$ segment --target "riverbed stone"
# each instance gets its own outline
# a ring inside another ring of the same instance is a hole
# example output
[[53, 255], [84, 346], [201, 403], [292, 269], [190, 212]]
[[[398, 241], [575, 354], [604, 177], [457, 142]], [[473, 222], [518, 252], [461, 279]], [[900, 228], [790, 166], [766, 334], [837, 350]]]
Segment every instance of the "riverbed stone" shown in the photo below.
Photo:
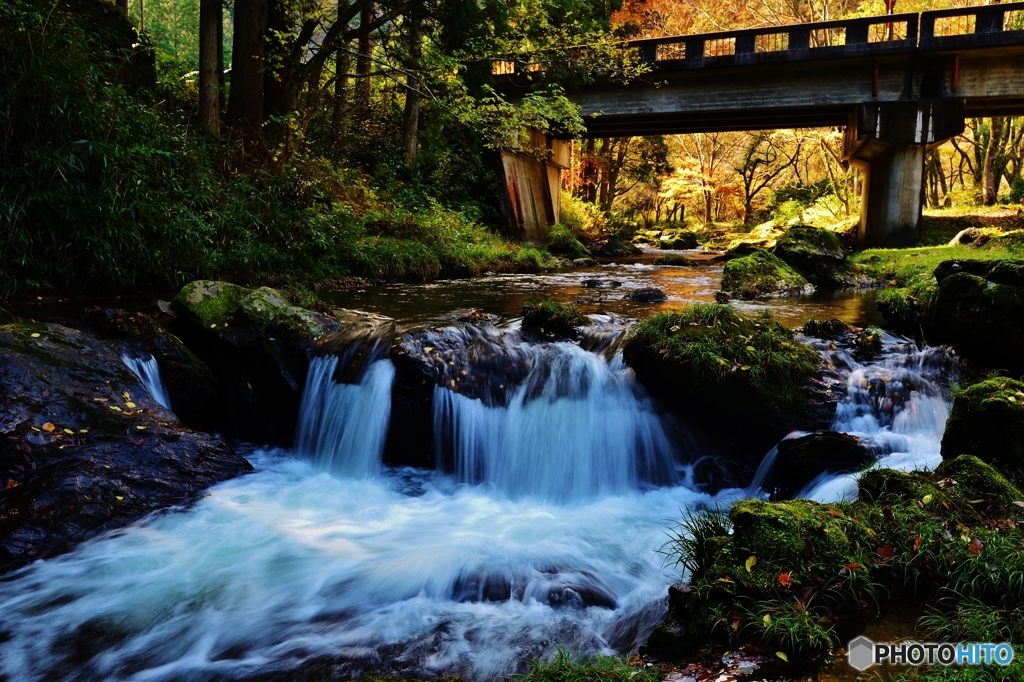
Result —
[[836, 431], [820, 430], [808, 434], [783, 439], [778, 445], [775, 467], [763, 486], [774, 499], [790, 499], [822, 473], [846, 473], [858, 471], [873, 461], [873, 457], [856, 436]]
[[1024, 476], [1024, 382], [1002, 377], [996, 377], [978, 383], [956, 393], [942, 440], [941, 452], [944, 459], [953, 459], [961, 455], [974, 455], [982, 461], [991, 464], [1016, 477]]
[[790, 228], [778, 239], [774, 248], [774, 255], [792, 267], [816, 287], [826, 289], [833, 289], [853, 286], [856, 282], [854, 278], [847, 270], [846, 259], [838, 236], [832, 231], [809, 226], [795, 226]]
[[550, 300], [542, 300], [525, 304], [522, 311], [523, 315], [522, 328], [524, 333], [542, 340], [557, 340], [574, 339], [579, 335], [579, 327], [586, 323], [585, 318], [574, 305], [561, 303]]
[[155, 510], [192, 501], [204, 488], [251, 469], [248, 463], [221, 440], [186, 428], [175, 416], [152, 399], [140, 381], [107, 345], [84, 333], [57, 324], [23, 323], [0, 326], [0, 382], [5, 390], [0, 409], [0, 572], [66, 551], [78, 542], [130, 523]]
[[595, 256], [599, 256], [607, 258], [624, 257], [639, 255], [643, 253], [639, 248], [626, 241], [618, 239], [611, 239], [601, 244], [591, 246], [591, 253]]
[[794, 269], [772, 254], [763, 250], [756, 250], [751, 255], [731, 259], [725, 264], [721, 286], [722, 290], [746, 299], [762, 297], [797, 295], [813, 292], [813, 286]]

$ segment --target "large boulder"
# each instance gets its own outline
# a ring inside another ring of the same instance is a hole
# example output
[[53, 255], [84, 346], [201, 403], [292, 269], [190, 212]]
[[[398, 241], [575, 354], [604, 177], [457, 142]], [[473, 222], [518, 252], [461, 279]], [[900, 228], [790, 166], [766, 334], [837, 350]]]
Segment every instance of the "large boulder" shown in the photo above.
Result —
[[941, 446], [941, 452], [944, 459], [953, 459], [964, 454], [973, 455], [983, 461], [997, 466], [1013, 476], [1024, 476], [1024, 382], [1001, 377], [995, 377], [973, 385], [955, 395], [951, 412], [946, 424]]
[[332, 316], [293, 305], [285, 292], [265, 287], [251, 290], [230, 283], [199, 280], [186, 285], [173, 300], [180, 313], [169, 328], [211, 369], [217, 381], [218, 395], [226, 414], [225, 427], [229, 433], [257, 441], [286, 445], [292, 441], [310, 356], [319, 340], [341, 329], [341, 323]]
[[523, 313], [522, 328], [524, 333], [543, 340], [575, 339], [579, 334], [579, 327], [585, 324], [586, 320], [574, 305], [561, 303], [547, 299], [524, 304]]
[[858, 471], [875, 459], [856, 436], [834, 431], [819, 430], [811, 433], [787, 438], [778, 443], [775, 465], [763, 487], [775, 499], [790, 499], [822, 473], [845, 473]]
[[1024, 264], [1020, 261], [961, 261], [945, 261], [936, 268], [937, 290], [923, 312], [922, 321], [925, 335], [929, 342], [953, 344], [962, 355], [982, 368], [1006, 370], [1015, 375], [1024, 373], [1024, 293], [1024, 286], [1017, 283]]
[[195, 428], [207, 431], [215, 430], [219, 424], [220, 403], [217, 399], [215, 379], [210, 369], [176, 337], [161, 326], [149, 315], [117, 309], [96, 309], [89, 312], [86, 320], [89, 330], [99, 337], [109, 341], [113, 349], [122, 357], [140, 357], [151, 356], [157, 361], [162, 382], [168, 392], [171, 402], [170, 407], [183, 422]]
[[725, 264], [721, 284], [722, 290], [746, 299], [762, 297], [794, 295], [813, 293], [813, 286], [793, 268], [769, 252], [757, 249], [751, 255], [731, 259]]
[[608, 258], [626, 257], [630, 256], [641, 255], [643, 252], [631, 243], [617, 239], [612, 239], [596, 246], [592, 245], [591, 251], [593, 255]]
[[[737, 313], [731, 306], [715, 304], [695, 304], [683, 310], [653, 315], [635, 327], [623, 345], [624, 360], [635, 370], [638, 380], [685, 419], [739, 447], [745, 458], [759, 457], [790, 431], [824, 428], [832, 416], [827, 414], [834, 402], [817, 389], [816, 379], [823, 363], [820, 353], [808, 344], [795, 340], [793, 332], [768, 317], [748, 318]], [[745, 428], [735, 429], [736, 419], [742, 419]]]
[[661, 235], [658, 241], [658, 245], [660, 249], [671, 250], [680, 250], [697, 249], [700, 245], [696, 234], [690, 231], [679, 230], [681, 231], [667, 231]]
[[220, 440], [188, 429], [150, 397], [140, 381], [110, 348], [88, 335], [59, 325], [33, 323], [0, 325], [0, 378], [4, 399], [0, 404], [0, 464], [4, 473], [0, 496], [0, 572], [64, 551], [77, 542], [129, 523], [154, 510], [190, 501], [204, 488], [251, 469], [247, 462]]
[[847, 271], [846, 259], [838, 237], [833, 231], [807, 226], [793, 226], [775, 243], [774, 254], [796, 270], [815, 286], [821, 288], [841, 288], [855, 285], [855, 280]]

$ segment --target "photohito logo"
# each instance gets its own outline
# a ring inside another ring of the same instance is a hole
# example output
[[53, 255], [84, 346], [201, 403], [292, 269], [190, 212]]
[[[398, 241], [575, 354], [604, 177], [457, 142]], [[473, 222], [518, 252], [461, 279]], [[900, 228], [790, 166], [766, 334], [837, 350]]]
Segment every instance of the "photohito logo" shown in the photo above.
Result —
[[894, 643], [875, 643], [862, 635], [848, 643], [848, 663], [860, 672], [872, 666], [887, 663], [898, 665], [940, 665], [944, 666], [957, 665], [1009, 665], [1015, 656], [1012, 646], [1006, 643], [924, 643], [909, 641]]

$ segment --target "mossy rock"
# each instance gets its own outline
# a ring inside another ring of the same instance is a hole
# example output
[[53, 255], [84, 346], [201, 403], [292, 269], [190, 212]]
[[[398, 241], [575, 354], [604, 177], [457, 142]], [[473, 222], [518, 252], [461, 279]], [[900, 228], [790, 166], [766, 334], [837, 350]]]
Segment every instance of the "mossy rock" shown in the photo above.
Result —
[[813, 287], [798, 272], [771, 253], [759, 250], [750, 255], [730, 260], [726, 263], [721, 284], [721, 290], [735, 294], [746, 300], [764, 296], [797, 295], [813, 292]]
[[854, 343], [857, 357], [862, 360], [869, 360], [881, 353], [883, 346], [882, 331], [878, 328], [873, 326], [869, 326], [857, 332], [854, 339]]
[[812, 317], [806, 320], [803, 326], [802, 330], [805, 335], [825, 339], [831, 339], [848, 331], [850, 327], [840, 319], [818, 320]]
[[876, 308], [895, 330], [911, 334], [918, 334], [920, 326], [919, 315], [917, 302], [908, 289], [902, 288], [887, 288], [878, 292], [875, 301]]
[[970, 500], [987, 499], [998, 505], [1006, 506], [1018, 501], [1024, 501], [1024, 493], [991, 465], [972, 455], [961, 455], [953, 459], [943, 461], [936, 470], [936, 475], [956, 480], [956, 490]]
[[808, 563], [839, 569], [846, 563], [851, 543], [838, 524], [829, 525], [827, 508], [809, 500], [792, 500], [781, 502], [768, 502], [761, 500], [746, 500], [735, 504], [729, 513], [734, 529], [733, 542], [735, 559], [742, 564], [751, 556], [757, 557], [765, 568], [792, 567]]
[[773, 473], [765, 482], [764, 488], [776, 499], [790, 498], [821, 474], [826, 472], [843, 473], [858, 471], [873, 461], [873, 457], [854, 435], [833, 431], [821, 430], [800, 436], [786, 438], [779, 442], [776, 463]]
[[1007, 378], [996, 377], [971, 386], [955, 395], [952, 408], [942, 440], [941, 452], [944, 459], [952, 459], [964, 454], [974, 455], [984, 462], [995, 465], [1015, 477], [1024, 475], [1024, 383]]
[[316, 312], [290, 304], [288, 296], [285, 292], [267, 287], [261, 287], [248, 293], [238, 302], [238, 310], [251, 323], [262, 328], [273, 326], [284, 328], [299, 338], [316, 339], [337, 328], [337, 324], [330, 318]]
[[[970, 272], [978, 264], [968, 261], [959, 261], [962, 267], [958, 272], [943, 275], [936, 292], [925, 309], [922, 321], [929, 343], [952, 343], [963, 356], [984, 368], [1006, 370], [1013, 374], [1024, 374], [1024, 354], [1020, 353], [1024, 345], [1024, 287], [1011, 284], [997, 283]], [[1008, 262], [995, 266], [1003, 273], [1013, 272]], [[1012, 279], [1008, 273], [1004, 280]]]
[[640, 255], [644, 252], [629, 242], [617, 239], [611, 239], [593, 249], [593, 254], [599, 256], [612, 258], [617, 257], [624, 257]]
[[691, 266], [695, 264], [683, 255], [669, 253], [656, 258], [653, 262], [658, 265], [677, 266]]
[[983, 261], [968, 259], [954, 259], [941, 262], [933, 271], [933, 275], [938, 283], [941, 283], [950, 276], [959, 273], [967, 273], [979, 277], [985, 278], [992, 269], [999, 261]]
[[929, 494], [935, 497], [946, 497], [932, 481], [922, 474], [902, 472], [890, 469], [871, 469], [859, 477], [858, 484], [859, 497], [876, 504], [889, 504], [920, 500]]
[[838, 237], [833, 231], [807, 226], [795, 226], [788, 229], [786, 233], [777, 240], [774, 250], [774, 254], [796, 270], [815, 286], [823, 288], [840, 288], [851, 286], [855, 281], [847, 271], [846, 260]]
[[[807, 428], [808, 382], [821, 368], [821, 356], [813, 347], [794, 338], [793, 332], [767, 316], [753, 318], [740, 315], [729, 305], [695, 304], [682, 310], [652, 315], [635, 327], [625, 342], [623, 352], [626, 362], [635, 370], [638, 380], [659, 397], [688, 417], [700, 416], [701, 426], [728, 431], [723, 437], [740, 439], [745, 447], [760, 448], [759, 456], [793, 428]], [[740, 414], [749, 427], [739, 434], [734, 426]]]
[[757, 241], [737, 241], [731, 244], [722, 256], [726, 261], [751, 255], [755, 253], [765, 251], [769, 243], [766, 239]]
[[590, 252], [568, 227], [560, 223], [555, 223], [548, 228], [547, 235], [547, 242], [548, 250], [552, 253], [565, 256], [571, 259], [587, 258], [591, 256]]
[[548, 300], [528, 303], [523, 307], [523, 320], [522, 327], [524, 332], [549, 340], [575, 338], [578, 334], [578, 326], [585, 324], [585, 319], [575, 306]]
[[658, 241], [658, 245], [660, 249], [669, 250], [679, 250], [694, 249], [701, 245], [693, 232], [684, 231], [663, 234]]
[[203, 329], [221, 327], [229, 323], [242, 298], [249, 293], [248, 289], [231, 283], [220, 281], [197, 280], [184, 286], [173, 300]]
[[986, 280], [999, 284], [1009, 285], [1019, 287], [1024, 287], [1024, 261], [996, 261], [986, 277]]

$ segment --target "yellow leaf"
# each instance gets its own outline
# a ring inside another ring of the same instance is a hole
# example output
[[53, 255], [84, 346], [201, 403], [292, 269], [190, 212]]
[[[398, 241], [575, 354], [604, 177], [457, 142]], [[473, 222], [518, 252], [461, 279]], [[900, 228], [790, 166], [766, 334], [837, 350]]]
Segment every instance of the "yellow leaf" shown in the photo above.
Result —
[[212, 328], [216, 328], [216, 324], [214, 323], [209, 326]]
[[750, 366], [748, 365], [743, 365], [739, 368], [742, 370], [746, 371], [750, 370]]
[[42, 430], [51, 433], [56, 429], [55, 425], [51, 422], [47, 421], [42, 426]]
[[64, 433], [71, 435], [74, 435], [74, 431], [70, 429], [65, 428], [64, 430], [63, 428]]
[[771, 619], [770, 614], [765, 614], [762, 619], [766, 625], [771, 623]]
[[757, 557], [752, 555], [746, 560], [745, 565], [747, 572], [751, 572], [757, 561]]
[[118, 501], [123, 501], [124, 497], [122, 496], [115, 496], [115, 499]]
[[87, 434], [89, 430], [85, 429], [80, 429], [79, 432], [81, 434]]
[[922, 503], [925, 505], [929, 504], [932, 500], [934, 495], [930, 494], [926, 494], [922, 499]]
[[30, 426], [33, 431], [39, 432], [42, 430], [39, 428], [34, 426]]
[[425, 350], [423, 351], [428, 353], [434, 350], [435, 349], [431, 346], [426, 346], [422, 349]]
[[135, 427], [138, 430], [146, 430], [147, 427], [142, 425], [139, 425]]
[[865, 532], [872, 538], [876, 536], [876, 532], [874, 531], [870, 528], [865, 527]]
[[129, 393], [126, 390], [122, 395], [123, 399], [127, 401], [131, 400]]
[[110, 409], [116, 411], [120, 412], [121, 411], [120, 407], [116, 406], [109, 406]]
[[675, 332], [679, 331], [680, 327], [677, 325], [673, 326], [670, 329], [671, 332]]
[[782, 660], [788, 663], [789, 662], [788, 657], [784, 652], [780, 651], [779, 651], [775, 653], [775, 655]]
[[39, 338], [41, 334], [37, 333], [33, 333], [29, 336], [31, 336], [31, 338]]
[[747, 347], [746, 345], [746, 350], [750, 352], [755, 352], [756, 350], [756, 348], [748, 345]]
[[130, 401], [126, 401], [125, 405], [129, 408], [135, 409], [136, 405], [135, 403]]

